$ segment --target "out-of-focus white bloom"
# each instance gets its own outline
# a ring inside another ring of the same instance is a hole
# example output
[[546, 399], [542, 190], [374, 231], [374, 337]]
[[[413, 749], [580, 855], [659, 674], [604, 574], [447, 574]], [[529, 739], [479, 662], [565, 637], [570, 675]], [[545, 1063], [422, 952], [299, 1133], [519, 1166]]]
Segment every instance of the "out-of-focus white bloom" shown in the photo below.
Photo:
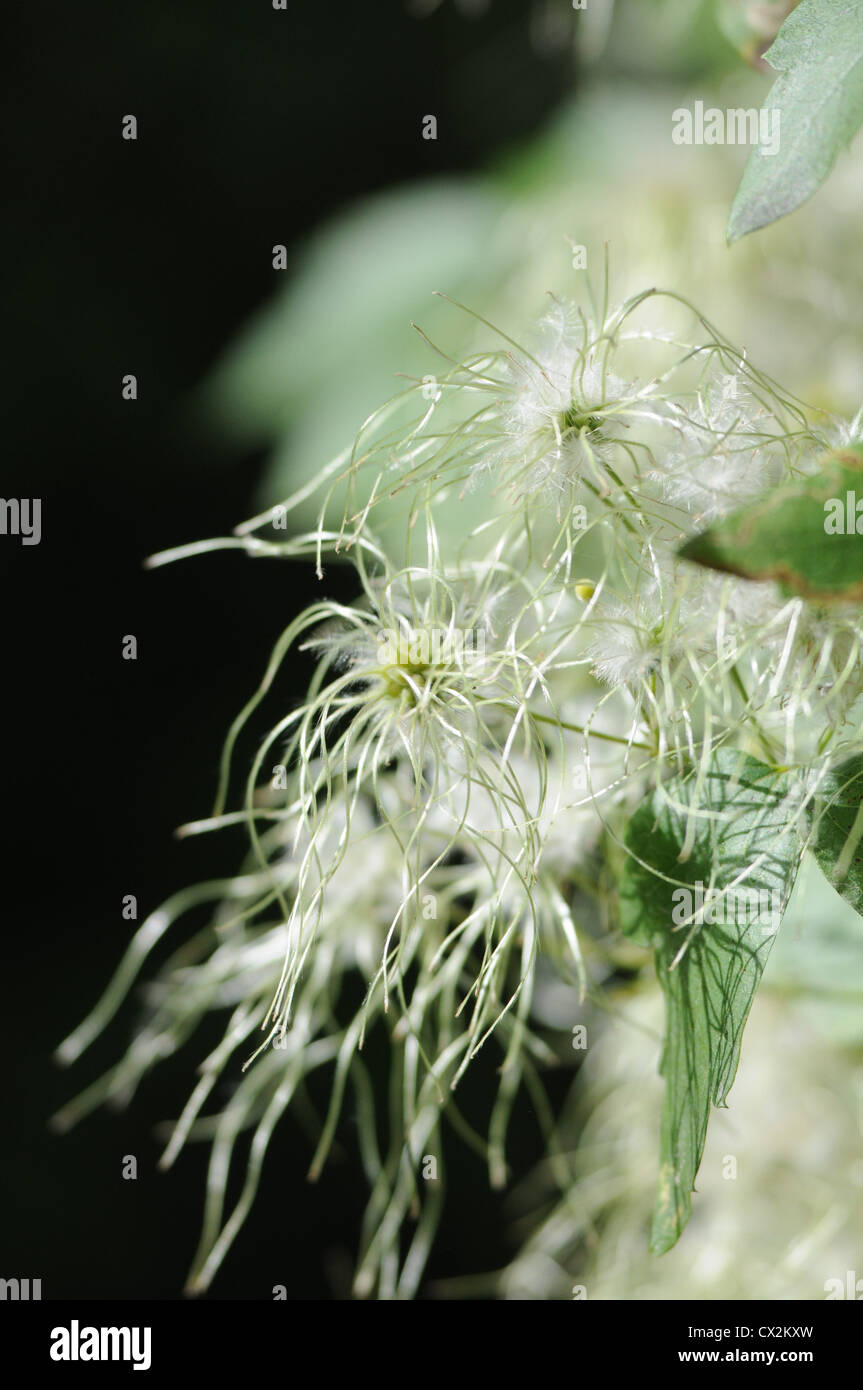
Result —
[[734, 372], [713, 370], [691, 409], [678, 408], [676, 431], [678, 443], [665, 454], [651, 476], [659, 481], [664, 499], [686, 510], [697, 524], [707, 524], [762, 493], [779, 472], [779, 462], [772, 458], [766, 420], [759, 428], [758, 419], [765, 413], [739, 370]]
[[649, 581], [644, 590], [628, 604], [610, 596], [600, 599], [592, 625], [592, 635], [587, 646], [587, 653], [593, 660], [593, 672], [597, 679], [610, 686], [636, 685], [658, 668], [664, 641], [665, 624], [660, 592], [654, 581]]
[[670, 555], [659, 552], [653, 556], [653, 573], [637, 575], [637, 586], [628, 597], [604, 593], [599, 596], [591, 615], [584, 623], [589, 635], [585, 653], [593, 660], [593, 673], [598, 680], [611, 687], [625, 686], [635, 689], [665, 664], [673, 666], [686, 650], [690, 655], [713, 650], [713, 622], [707, 623], [701, 587], [675, 563]]

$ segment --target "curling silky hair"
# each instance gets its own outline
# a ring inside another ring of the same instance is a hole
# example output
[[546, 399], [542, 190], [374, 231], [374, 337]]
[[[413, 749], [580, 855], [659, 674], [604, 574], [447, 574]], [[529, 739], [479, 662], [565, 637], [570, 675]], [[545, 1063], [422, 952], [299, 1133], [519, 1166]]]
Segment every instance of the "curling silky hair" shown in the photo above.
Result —
[[[195, 1037], [198, 1025], [216, 1011], [226, 1020], [222, 1042], [207, 1056], [161, 1161], [169, 1167], [190, 1138], [212, 1144], [202, 1235], [188, 1284], [207, 1288], [251, 1207], [273, 1128], [295, 1106], [309, 1119], [304, 1083], [322, 1067], [331, 1075], [328, 1112], [315, 1118], [309, 1176], [319, 1175], [349, 1104], [369, 1191], [353, 1283], [356, 1295], [410, 1299], [419, 1287], [445, 1200], [444, 1125], [485, 1159], [492, 1185], [508, 1182], [507, 1129], [517, 1094], [526, 1089], [549, 1155], [559, 1155], [555, 1112], [542, 1080], [547, 1067], [577, 1059], [534, 1005], [538, 980], [549, 978], [601, 1009], [620, 938], [619, 882], [626, 862], [657, 872], [626, 830], [639, 806], [682, 821], [681, 859], [705, 844], [715, 859], [744, 822], [733, 798], [720, 810], [706, 802], [720, 755], [746, 759], [785, 779], [773, 802], [794, 843], [794, 869], [812, 832], [813, 808], [837, 765], [861, 753], [862, 629], [859, 603], [814, 604], [776, 584], [695, 564], [679, 554], [686, 541], [751, 499], [815, 475], [825, 452], [855, 440], [860, 421], [842, 426], [785, 393], [682, 298], [650, 289], [613, 308], [606, 277], [584, 306], [554, 298], [524, 340], [473, 316], [486, 345], [460, 362], [426, 339], [432, 368], [365, 421], [354, 442], [300, 491], [221, 537], [158, 555], [152, 565], [224, 549], [315, 565], [325, 593], [284, 628], [265, 673], [227, 735], [213, 814], [182, 829], [186, 836], [245, 826], [248, 855], [220, 879], [179, 892], [140, 926], [101, 1002], [59, 1050], [65, 1063], [77, 1059], [113, 1014], [158, 942], [189, 910], [207, 906], [211, 917], [158, 972], [126, 1056], [58, 1117], [66, 1126], [107, 1098], [128, 1100], [149, 1069]], [[457, 1085], [482, 1048], [498, 1055], [483, 1129], [460, 1113]], [[280, 709], [272, 691], [279, 667], [297, 650], [312, 651], [317, 662], [304, 700]], [[258, 707], [272, 709], [272, 721], [248, 767], [237, 768], [237, 739]], [[358, 596], [351, 605], [326, 598], [323, 562], [351, 566]], [[440, 525], [441, 508], [467, 498], [481, 503], [482, 519], [458, 535]], [[365, 1064], [364, 1042], [373, 1029], [386, 1037], [391, 1075], [382, 1087]], [[288, 530], [294, 508], [319, 495], [318, 524], [294, 535]], [[690, 921], [664, 968], [676, 969], [704, 926]], [[564, 1197], [579, 1171], [559, 1157], [554, 1170]], [[209, 1108], [218, 1081], [229, 1075], [235, 1085], [223, 1109]], [[245, 1174], [235, 1206], [225, 1210], [232, 1162]], [[661, 878], [669, 893], [689, 878], [668, 870]]]

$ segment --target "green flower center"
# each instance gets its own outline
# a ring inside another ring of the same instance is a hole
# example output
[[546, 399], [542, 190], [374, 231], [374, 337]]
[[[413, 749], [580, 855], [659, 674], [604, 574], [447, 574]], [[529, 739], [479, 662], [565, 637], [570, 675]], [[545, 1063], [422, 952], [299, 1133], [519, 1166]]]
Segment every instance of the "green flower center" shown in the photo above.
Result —
[[557, 425], [562, 439], [573, 434], [579, 434], [584, 429], [589, 433], [593, 433], [599, 430], [603, 423], [603, 416], [594, 412], [589, 408], [573, 402], [565, 411], [560, 412], [557, 418]]

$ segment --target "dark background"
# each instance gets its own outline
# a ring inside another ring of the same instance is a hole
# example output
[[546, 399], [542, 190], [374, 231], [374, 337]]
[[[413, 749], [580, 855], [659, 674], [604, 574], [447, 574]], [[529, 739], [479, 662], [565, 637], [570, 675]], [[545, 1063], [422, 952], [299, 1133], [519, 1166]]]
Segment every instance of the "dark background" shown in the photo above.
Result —
[[[296, 246], [311, 229], [354, 199], [403, 180], [474, 168], [537, 129], [573, 84], [572, 54], [538, 55], [530, 45], [527, 0], [494, 0], [486, 15], [469, 19], [448, 0], [427, 19], [412, 18], [400, 0], [329, 4], [290, 0], [288, 12], [273, 12], [269, 0], [105, 0], [96, 4], [11, 10], [2, 132], [8, 145], [3, 269], [7, 351], [4, 364], [2, 496], [43, 498], [42, 543], [32, 548], [0, 536], [3, 630], [4, 1139], [0, 1156], [4, 1210], [0, 1276], [42, 1279], [42, 1298], [176, 1298], [198, 1239], [207, 1153], [194, 1145], [168, 1175], [156, 1172], [155, 1124], [178, 1114], [213, 1031], [152, 1074], [128, 1112], [97, 1112], [65, 1137], [51, 1134], [47, 1118], [119, 1056], [135, 1020], [135, 1001], [69, 1074], [56, 1067], [50, 1054], [99, 995], [129, 936], [120, 900], [134, 892], [142, 917], [178, 887], [231, 870], [219, 839], [176, 842], [175, 825], [209, 812], [224, 731], [255, 685], [280, 629], [319, 588], [308, 567], [221, 555], [145, 574], [141, 559], [159, 548], [226, 532], [251, 510], [263, 459], [205, 441], [189, 424], [189, 396], [239, 326], [276, 289], [272, 244]], [[271, 1144], [257, 1205], [207, 1297], [259, 1300], [284, 1283], [290, 1299], [346, 1297], [364, 1191], [345, 1126], [343, 1150], [315, 1189], [305, 1183], [309, 1141], [288, 1118]], [[481, 1164], [451, 1142], [447, 1212], [429, 1277], [494, 1270], [507, 1255], [506, 1225]], [[523, 1172], [541, 1152], [531, 1114], [524, 1106], [512, 1126], [511, 1161]], [[482, 1105], [484, 1080], [478, 1065], [464, 1087], [462, 1106]], [[327, 594], [350, 599], [347, 576], [327, 576]], [[438, 141], [420, 139], [422, 115], [438, 115]], [[121, 378], [136, 373], [140, 399], [122, 402]], [[120, 139], [124, 114], [138, 117], [138, 142]], [[138, 637], [138, 661], [121, 660], [122, 637]], [[125, 1154], [138, 1156], [138, 1181], [120, 1177]]]

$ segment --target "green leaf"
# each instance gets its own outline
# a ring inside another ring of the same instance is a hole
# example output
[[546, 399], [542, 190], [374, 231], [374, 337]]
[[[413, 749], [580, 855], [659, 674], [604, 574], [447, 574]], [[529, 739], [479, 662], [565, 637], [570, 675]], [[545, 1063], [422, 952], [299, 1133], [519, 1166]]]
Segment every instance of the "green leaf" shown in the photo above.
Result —
[[738, 510], [685, 543], [679, 550], [680, 556], [705, 566], [755, 580], [776, 579], [786, 595], [799, 595], [818, 602], [846, 601], [863, 596], [863, 446], [856, 444], [822, 457], [818, 472], [797, 482], [778, 486], [756, 502]]
[[827, 881], [863, 916], [863, 754], [854, 756], [833, 769], [825, 780], [815, 810], [815, 832], [812, 848]]
[[[660, 1068], [666, 1087], [661, 1126], [660, 1172], [651, 1235], [651, 1250], [658, 1255], [673, 1247], [689, 1219], [692, 1193], [704, 1146], [711, 1104], [723, 1106], [737, 1070], [743, 1030], [778, 924], [791, 892], [801, 851], [794, 825], [794, 802], [786, 776], [735, 750], [718, 750], [698, 773], [665, 783], [632, 815], [625, 838], [629, 856], [621, 882], [621, 926], [626, 935], [654, 946], [657, 972], [666, 998], [666, 1036]], [[704, 890], [704, 908], [699, 914], [698, 885]], [[708, 889], [719, 895], [711, 903]]]
[[858, 0], [803, 0], [785, 22], [764, 57], [780, 75], [769, 94], [763, 110], [778, 112], [779, 130], [779, 150], [768, 155], [761, 144], [753, 148], [731, 210], [727, 234], [730, 242], [793, 211], [812, 195], [828, 175], [840, 150], [848, 145], [863, 121], [863, 7]]

